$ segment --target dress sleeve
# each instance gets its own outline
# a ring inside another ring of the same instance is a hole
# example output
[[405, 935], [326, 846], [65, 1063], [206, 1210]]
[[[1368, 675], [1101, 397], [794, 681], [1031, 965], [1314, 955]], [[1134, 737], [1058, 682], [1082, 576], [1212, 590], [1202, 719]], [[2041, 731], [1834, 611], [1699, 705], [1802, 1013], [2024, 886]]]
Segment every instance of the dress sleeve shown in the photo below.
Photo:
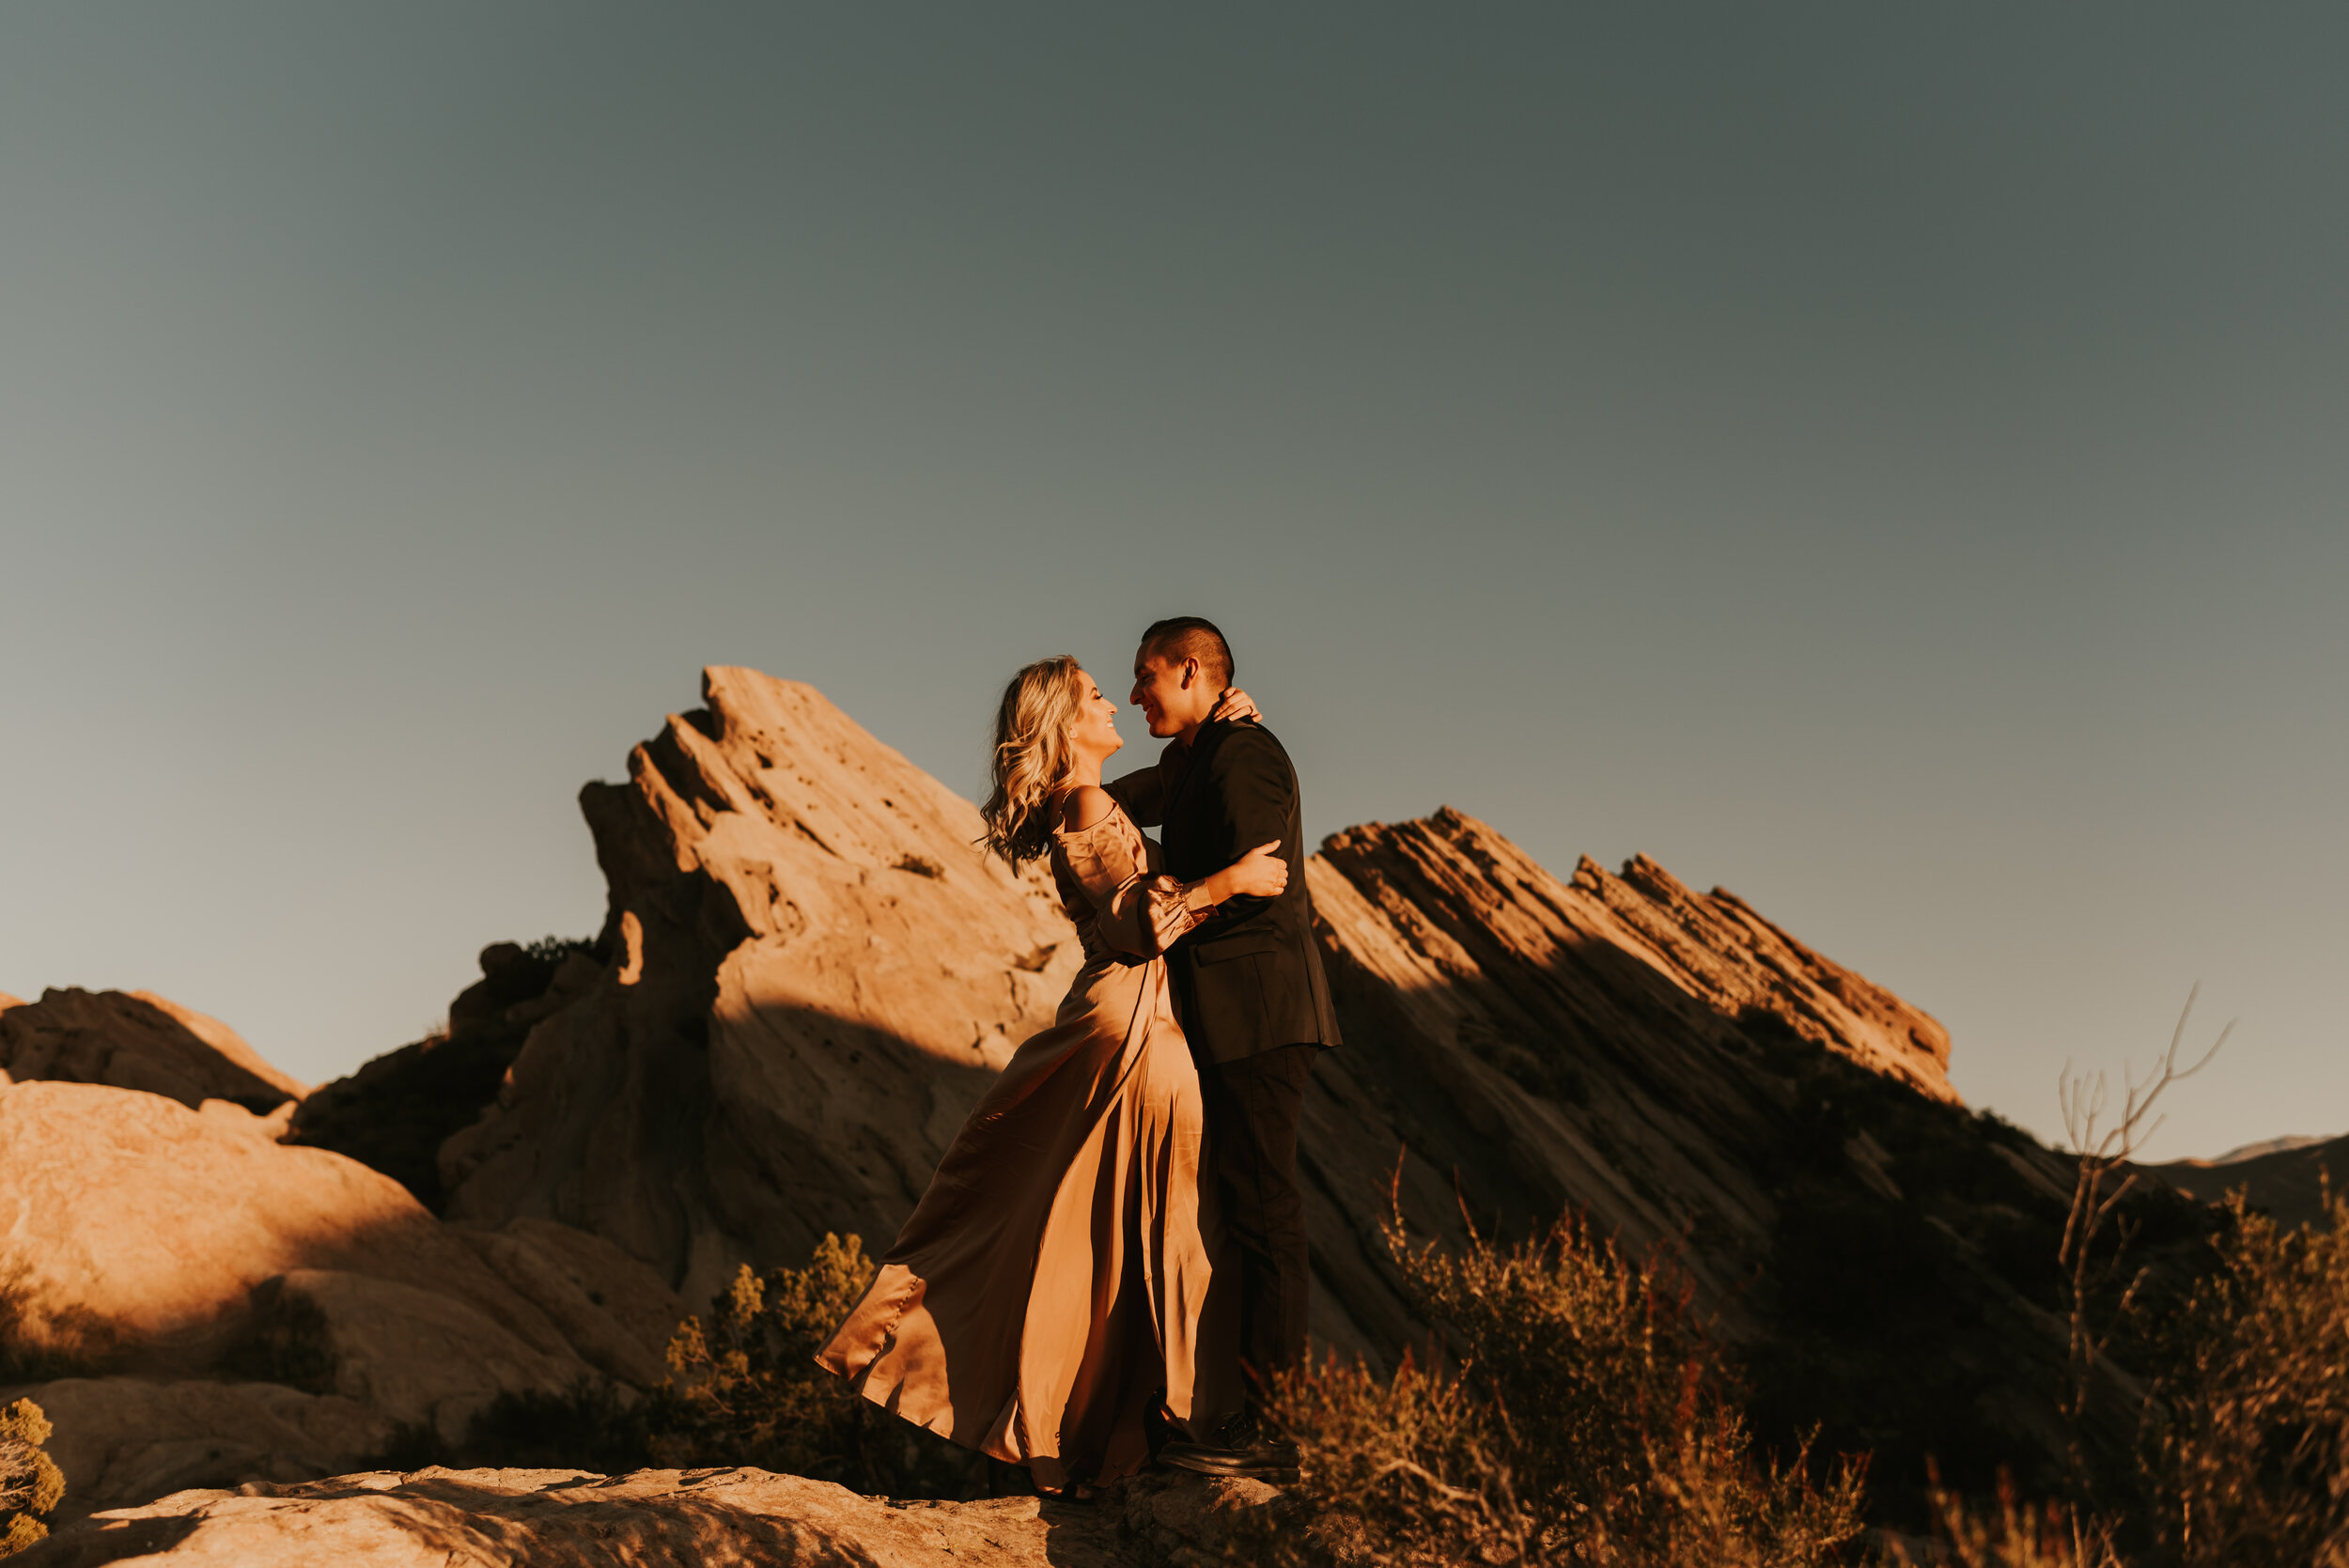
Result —
[[1183, 883], [1165, 874], [1153, 874], [1133, 856], [1129, 839], [1106, 821], [1091, 831], [1063, 839], [1069, 868], [1097, 913], [1096, 929], [1106, 946], [1143, 957], [1159, 955], [1214, 911], [1203, 883]]

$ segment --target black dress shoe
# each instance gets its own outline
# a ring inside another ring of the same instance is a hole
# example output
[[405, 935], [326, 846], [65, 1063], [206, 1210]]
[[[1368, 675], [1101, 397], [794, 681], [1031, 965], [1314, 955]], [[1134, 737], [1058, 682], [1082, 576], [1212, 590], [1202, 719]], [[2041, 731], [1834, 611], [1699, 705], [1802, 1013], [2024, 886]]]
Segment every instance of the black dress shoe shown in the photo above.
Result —
[[1253, 1479], [1275, 1484], [1294, 1484], [1300, 1479], [1299, 1445], [1266, 1433], [1252, 1411], [1227, 1419], [1204, 1441], [1169, 1443], [1159, 1452], [1157, 1462], [1207, 1475]]

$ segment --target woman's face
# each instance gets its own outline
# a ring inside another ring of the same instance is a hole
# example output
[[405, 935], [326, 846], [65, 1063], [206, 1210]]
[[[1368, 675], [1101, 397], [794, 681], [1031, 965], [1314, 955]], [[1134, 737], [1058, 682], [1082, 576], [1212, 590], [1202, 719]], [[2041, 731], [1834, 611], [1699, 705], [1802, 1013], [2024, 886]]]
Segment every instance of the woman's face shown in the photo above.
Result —
[[1081, 694], [1077, 718], [1070, 736], [1072, 749], [1083, 755], [1104, 758], [1120, 749], [1124, 743], [1114, 728], [1115, 706], [1107, 699], [1092, 677], [1081, 669], [1077, 674], [1078, 688]]

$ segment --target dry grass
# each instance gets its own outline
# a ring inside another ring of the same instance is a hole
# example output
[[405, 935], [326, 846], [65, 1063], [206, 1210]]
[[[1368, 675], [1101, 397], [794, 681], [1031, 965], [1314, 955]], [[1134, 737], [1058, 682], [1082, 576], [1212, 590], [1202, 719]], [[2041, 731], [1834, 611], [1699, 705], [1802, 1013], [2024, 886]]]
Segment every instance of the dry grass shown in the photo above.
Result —
[[[1937, 1549], [1926, 1560], [1957, 1568], [2124, 1568], [2112, 1544], [2111, 1530], [2058, 1503], [2027, 1504], [2020, 1500], [2008, 1478], [2001, 1477], [1995, 1510], [1983, 1510], [1942, 1487], [1937, 1475], [1930, 1490]], [[1897, 1545], [1890, 1553], [1890, 1562], [1904, 1568], [1917, 1560]]]

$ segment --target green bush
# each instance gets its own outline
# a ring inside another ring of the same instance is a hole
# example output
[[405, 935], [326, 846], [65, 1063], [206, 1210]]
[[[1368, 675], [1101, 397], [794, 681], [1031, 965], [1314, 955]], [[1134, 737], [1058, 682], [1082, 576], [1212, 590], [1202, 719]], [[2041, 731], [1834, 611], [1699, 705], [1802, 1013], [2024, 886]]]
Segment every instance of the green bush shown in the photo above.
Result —
[[980, 1458], [877, 1408], [815, 1363], [813, 1357], [860, 1297], [875, 1271], [858, 1238], [827, 1234], [805, 1267], [774, 1269], [762, 1276], [745, 1265], [704, 1316], [686, 1318], [667, 1346], [671, 1378], [639, 1397], [601, 1379], [583, 1379], [563, 1392], [504, 1392], [471, 1419], [462, 1440], [447, 1443], [428, 1425], [401, 1426], [366, 1467], [409, 1471], [430, 1466], [568, 1468], [614, 1474], [652, 1465], [682, 1468], [753, 1467], [832, 1480], [871, 1494], [960, 1498], [983, 1493], [985, 1469]]
[[813, 1358], [862, 1296], [876, 1272], [858, 1237], [827, 1234], [805, 1268], [775, 1268], [763, 1277], [743, 1265], [729, 1289], [713, 1300], [708, 1320], [688, 1317], [672, 1339], [666, 1355], [673, 1373], [652, 1410], [651, 1450], [661, 1464], [683, 1467], [745, 1465], [840, 1482], [860, 1491], [885, 1495], [961, 1498], [982, 1489], [979, 1457], [877, 1408]]
[[52, 1434], [52, 1427], [39, 1406], [27, 1398], [0, 1409], [0, 1558], [22, 1551], [46, 1537], [49, 1531], [41, 1516], [53, 1513], [66, 1492], [63, 1476], [43, 1448]]
[[1387, 1381], [1332, 1361], [1276, 1379], [1268, 1412], [1305, 1450], [1305, 1482], [1293, 1490], [1292, 1517], [1257, 1545], [1271, 1561], [1377, 1568], [1465, 1563], [1766, 1564], [1793, 1568], [1835, 1561], [1859, 1535], [1864, 1464], [1845, 1459], [1814, 1482], [1808, 1447], [1780, 1464], [1755, 1454], [1720, 1355], [1690, 1311], [1688, 1283], [1661, 1257], [1635, 1262], [1571, 1218], [1528, 1244], [1504, 1247], [1473, 1235], [1458, 1253], [1408, 1246], [1398, 1218], [1386, 1242], [1425, 1319], [1438, 1328], [1459, 1364], [1457, 1373], [1426, 1373], [1408, 1358]]

